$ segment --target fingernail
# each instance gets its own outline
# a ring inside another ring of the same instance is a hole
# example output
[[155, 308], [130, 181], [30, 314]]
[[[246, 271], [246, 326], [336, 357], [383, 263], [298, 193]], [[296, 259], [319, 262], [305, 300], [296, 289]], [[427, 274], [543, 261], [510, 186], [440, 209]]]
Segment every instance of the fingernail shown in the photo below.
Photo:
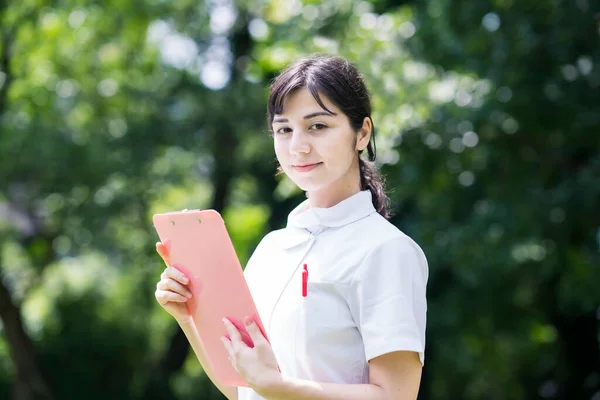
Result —
[[246, 326], [252, 325], [253, 321], [251, 317], [245, 317], [244, 322]]
[[226, 324], [229, 322], [226, 318], [223, 318], [222, 321]]
[[188, 291], [187, 290], [186, 295], [189, 299], [190, 298], [192, 297], [192, 293]]
[[183, 281], [184, 284], [188, 284], [189, 283], [189, 279], [187, 277], [183, 277], [182, 281]]

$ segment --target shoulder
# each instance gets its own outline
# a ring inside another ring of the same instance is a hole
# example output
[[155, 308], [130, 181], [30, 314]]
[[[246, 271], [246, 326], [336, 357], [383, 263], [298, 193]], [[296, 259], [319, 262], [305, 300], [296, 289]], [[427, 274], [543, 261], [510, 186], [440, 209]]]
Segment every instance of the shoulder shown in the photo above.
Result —
[[373, 213], [357, 223], [353, 230], [358, 234], [365, 256], [379, 249], [392, 246], [409, 247], [415, 247], [420, 248], [415, 241], [401, 230], [379, 214]]
[[254, 250], [251, 257], [250, 262], [254, 258], [256, 258], [265, 253], [271, 251], [276, 242], [279, 235], [278, 232], [280, 231], [271, 231], [264, 236], [260, 241]]
[[278, 236], [280, 236], [283, 229], [279, 229], [279, 230], [270, 231], [263, 237], [259, 243], [258, 247], [263, 247], [268, 246], [268, 245], [273, 243], [273, 241], [277, 239]]
[[284, 229], [275, 230], [268, 233], [262, 238], [254, 250], [246, 266], [245, 270], [247, 271], [251, 269], [252, 265], [263, 262], [265, 257], [270, 258], [274, 251], [276, 251], [281, 247], [280, 245], [281, 239], [283, 235]]
[[361, 266], [358, 268], [364, 270], [374, 269], [384, 265], [387, 271], [396, 267], [402, 269], [409, 267], [420, 271], [420, 275], [426, 280], [428, 275], [428, 263], [424, 252], [417, 242], [394, 225], [380, 215], [376, 213], [359, 222], [361, 223], [355, 228], [361, 232], [362, 250], [363, 256]]

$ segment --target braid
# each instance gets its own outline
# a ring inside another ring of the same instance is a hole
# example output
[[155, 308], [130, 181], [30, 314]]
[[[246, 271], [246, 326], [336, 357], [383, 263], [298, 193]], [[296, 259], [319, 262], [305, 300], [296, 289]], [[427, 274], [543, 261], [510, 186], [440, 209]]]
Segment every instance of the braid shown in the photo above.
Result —
[[384, 182], [383, 181], [375, 166], [365, 161], [359, 156], [359, 163], [361, 186], [361, 190], [370, 190], [373, 200], [374, 206], [378, 213], [382, 215], [384, 218], [389, 219], [391, 215], [390, 206], [390, 201], [385, 192]]

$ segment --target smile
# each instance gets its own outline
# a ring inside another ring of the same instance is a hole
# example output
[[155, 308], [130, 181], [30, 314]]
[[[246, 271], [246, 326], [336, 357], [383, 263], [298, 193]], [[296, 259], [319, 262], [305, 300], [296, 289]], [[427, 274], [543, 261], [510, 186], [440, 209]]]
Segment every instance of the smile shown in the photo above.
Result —
[[323, 163], [317, 163], [313, 164], [299, 165], [294, 165], [293, 167], [296, 171], [301, 172], [308, 172], [319, 166], [319, 165]]

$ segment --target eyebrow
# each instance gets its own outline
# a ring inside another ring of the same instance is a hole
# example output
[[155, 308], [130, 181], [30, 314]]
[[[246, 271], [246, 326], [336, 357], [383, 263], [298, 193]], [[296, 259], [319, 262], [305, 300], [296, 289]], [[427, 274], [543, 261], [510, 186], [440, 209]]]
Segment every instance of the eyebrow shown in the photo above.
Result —
[[[332, 112], [318, 111], [320, 112], [315, 112], [304, 116], [303, 119], [307, 120], [313, 118], [317, 116], [334, 116], [338, 114]], [[285, 118], [275, 118], [272, 123], [285, 123], [289, 122], [289, 120]]]

